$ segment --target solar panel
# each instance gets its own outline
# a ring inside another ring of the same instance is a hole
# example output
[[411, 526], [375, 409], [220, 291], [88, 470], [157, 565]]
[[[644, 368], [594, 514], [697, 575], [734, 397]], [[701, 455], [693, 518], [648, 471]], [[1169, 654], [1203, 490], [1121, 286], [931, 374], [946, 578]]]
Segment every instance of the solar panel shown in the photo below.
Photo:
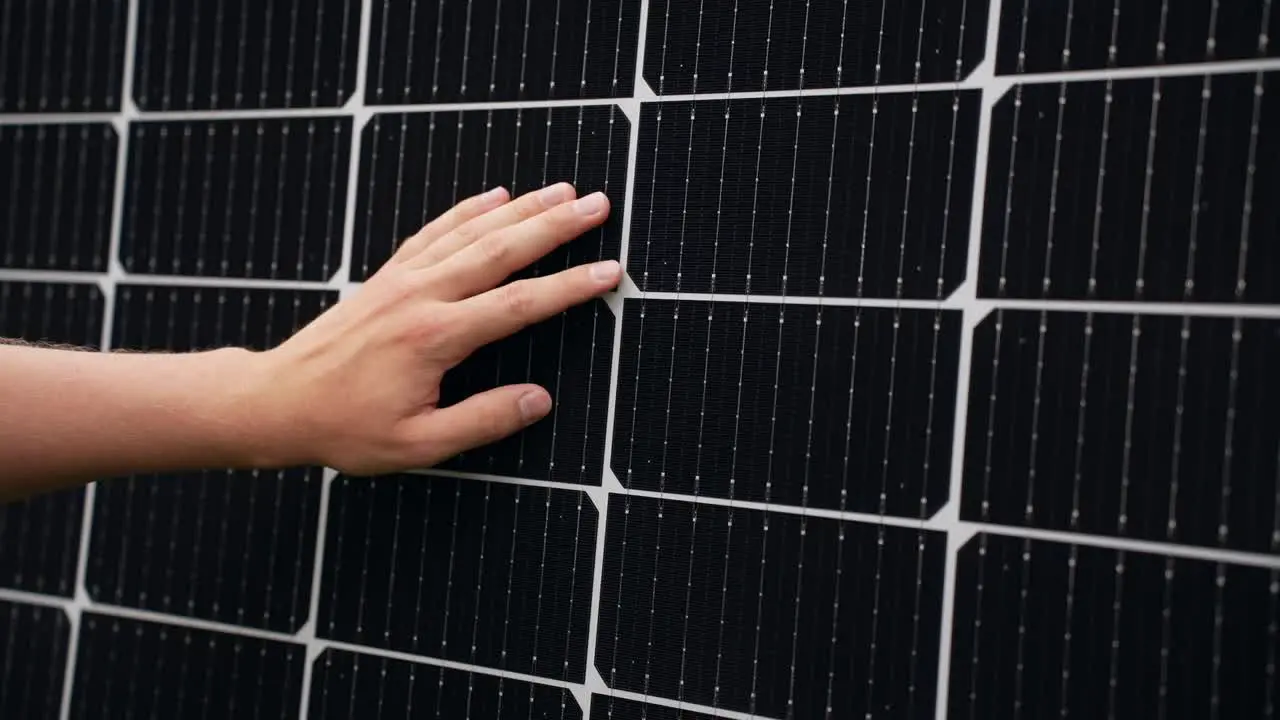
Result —
[[315, 467], [104, 477], [90, 486], [0, 506], [0, 715], [33, 718], [217, 716], [662, 719], [775, 718], [1272, 717], [1280, 652], [1280, 275], [1278, 17], [1272, 0], [1123, 2], [746, 0], [367, 0], [53, 1], [4, 4], [0, 18], [0, 337], [98, 350], [173, 351], [276, 345], [367, 281], [409, 235], [465, 197], [499, 185], [519, 194], [561, 180], [609, 195], [610, 220], [518, 274], [530, 278], [598, 259], [620, 259], [628, 274], [618, 290], [480, 350], [444, 377], [443, 405], [504, 383], [536, 382], [553, 395], [553, 414], [525, 432], [422, 470], [364, 478]]

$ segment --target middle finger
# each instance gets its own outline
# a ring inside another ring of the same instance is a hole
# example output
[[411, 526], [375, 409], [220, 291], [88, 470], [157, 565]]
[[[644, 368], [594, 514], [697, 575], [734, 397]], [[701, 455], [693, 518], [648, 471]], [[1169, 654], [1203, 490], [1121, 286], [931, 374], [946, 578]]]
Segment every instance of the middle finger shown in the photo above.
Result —
[[609, 214], [609, 201], [603, 193], [597, 192], [570, 203], [566, 203], [530, 218], [487, 235], [428, 270], [432, 274], [427, 284], [436, 299], [448, 301], [461, 300], [494, 288], [508, 276], [534, 262], [552, 250], [602, 223]]
[[423, 249], [415, 256], [406, 261], [406, 266], [412, 268], [428, 268], [442, 261], [487, 235], [530, 218], [574, 199], [577, 193], [571, 184], [560, 183], [527, 193], [508, 203], [466, 221]]

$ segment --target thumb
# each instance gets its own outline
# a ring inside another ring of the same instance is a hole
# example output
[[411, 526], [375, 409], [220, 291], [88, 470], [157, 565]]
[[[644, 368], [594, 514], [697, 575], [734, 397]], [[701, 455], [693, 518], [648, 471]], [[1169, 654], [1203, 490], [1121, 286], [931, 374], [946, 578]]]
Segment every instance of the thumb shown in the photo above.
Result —
[[485, 445], [507, 437], [544, 418], [551, 410], [552, 400], [546, 390], [532, 383], [500, 387], [477, 394], [451, 406], [435, 410], [422, 418], [415, 434], [422, 439], [425, 466], [433, 465], [467, 450]]

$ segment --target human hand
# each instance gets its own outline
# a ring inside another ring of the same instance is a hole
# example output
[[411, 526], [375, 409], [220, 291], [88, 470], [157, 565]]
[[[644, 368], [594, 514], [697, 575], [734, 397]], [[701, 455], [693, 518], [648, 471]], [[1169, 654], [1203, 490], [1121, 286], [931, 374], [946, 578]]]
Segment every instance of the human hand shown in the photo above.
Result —
[[253, 426], [269, 429], [256, 442], [251, 464], [262, 466], [318, 464], [361, 475], [431, 466], [463, 451], [501, 439], [547, 416], [552, 402], [547, 390], [533, 384], [511, 385], [480, 393], [447, 408], [438, 407], [442, 376], [482, 346], [614, 289], [622, 275], [618, 262], [610, 261], [572, 268], [553, 275], [501, 284], [508, 276], [606, 220], [609, 200], [600, 192], [578, 199], [572, 185], [558, 184], [511, 200], [502, 188], [463, 201], [404, 242], [392, 258], [352, 296], [345, 298], [280, 346], [253, 357], [259, 389], [251, 393]]

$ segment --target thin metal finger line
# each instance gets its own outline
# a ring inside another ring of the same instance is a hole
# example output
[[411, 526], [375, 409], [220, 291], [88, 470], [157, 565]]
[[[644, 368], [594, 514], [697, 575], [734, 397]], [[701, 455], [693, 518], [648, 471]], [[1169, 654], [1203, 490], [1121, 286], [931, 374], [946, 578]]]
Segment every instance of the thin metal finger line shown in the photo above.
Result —
[[[62, 52], [61, 64], [62, 72], [58, 83], [59, 95], [58, 108], [64, 112], [70, 110], [73, 75], [72, 62], [72, 49], [80, 44], [75, 31], [77, 27], [65, 28], [61, 38]], [[53, 43], [51, 41], [46, 48], [46, 53], [51, 52]], [[52, 4], [50, 4], [50, 20], [53, 15]]]
[[[484, 590], [483, 581], [485, 570], [485, 554], [487, 543], [487, 535], [493, 483], [483, 483], [485, 489], [481, 521], [480, 541], [478, 562], [475, 567], [475, 605], [472, 611], [472, 628], [470, 640], [468, 661], [473, 665], [477, 664], [477, 642], [482, 599]], [[475, 673], [468, 673], [466, 708], [466, 717], [470, 719], [472, 708], [472, 696], [474, 685]], [[457, 482], [466, 482], [464, 479]]]
[[[875, 695], [875, 665], [878, 647], [881, 588], [881, 577], [883, 562], [884, 530], [881, 524], [877, 532], [875, 572], [872, 591], [871, 633], [867, 650], [868, 663], [865, 713], [870, 717]], [[879, 109], [879, 90], [872, 93], [872, 119], [869, 136], [867, 167], [864, 183], [863, 222], [861, 232], [861, 253], [858, 276], [857, 293], [860, 298], [864, 289], [865, 256], [868, 238], [876, 135]], [[876, 60], [873, 84], [878, 90], [881, 77], [887, 3], [882, 0], [880, 11], [880, 22], [877, 38]], [[888, 434], [886, 429], [886, 450], [882, 460], [882, 475], [878, 506], [880, 516], [885, 515], [885, 488], [887, 465]], [[896, 369], [897, 328], [900, 322], [900, 311], [895, 310], [893, 348], [891, 352], [891, 362]], [[897, 274], [897, 303], [900, 299], [903, 259], [901, 249]], [[893, 393], [891, 378], [886, 416], [886, 428], [892, 415]], [[860, 328], [860, 312], [855, 321], [855, 327]], [[853, 382], [849, 388], [853, 393]], [[909, 178], [905, 188], [909, 188]], [[855, 339], [859, 333], [855, 329]]]
[[[750, 227], [745, 291], [750, 294], [752, 259], [757, 227], [761, 166], [767, 97], [769, 60], [771, 47], [775, 2], [770, 0], [766, 37], [766, 48], [762, 72], [760, 106], [760, 120], [757, 137], [757, 154], [753, 181], [752, 218]], [[748, 703], [749, 713], [756, 713], [757, 700], [760, 639], [763, 615], [764, 583], [766, 572], [770, 516], [765, 512], [763, 520], [760, 548], [760, 576], [756, 591], [755, 622], [752, 657], [752, 680]], [[774, 454], [773, 441], [773, 432], [776, 425], [777, 376], [780, 365], [780, 335], [775, 360], [775, 375], [769, 451], [765, 498], [766, 503], [771, 500], [772, 467]]]
[[258, 84], [258, 107], [268, 107], [270, 75], [270, 70], [272, 55], [273, 26], [275, 21], [275, 0], [265, 0], [265, 20], [262, 27], [263, 31], [262, 40], [263, 55], [260, 61], [260, 66]]
[[[165, 47], [162, 70], [162, 86], [161, 109], [166, 110], [172, 109], [172, 81], [174, 72], [176, 24], [177, 18], [176, 6], [178, 2], [169, 2], [165, 13], [167, 18], [164, 31]], [[198, 15], [198, 10], [192, 9], [192, 15]], [[154, 5], [154, 0], [147, 5]], [[191, 50], [194, 51], [194, 42]], [[189, 42], [197, 36], [193, 36]]]
[[[812, 3], [806, 0], [803, 24], [798, 83], [799, 93], [796, 97], [790, 186], [788, 192], [788, 207], [781, 292], [785, 299], [787, 288], [797, 179], [798, 161], [805, 87], [805, 64], [807, 57], [809, 25]], [[786, 711], [787, 718], [794, 716], [796, 662], [798, 649], [799, 621], [803, 600], [804, 565], [808, 518], [802, 515], [800, 521], [796, 579], [793, 598], [793, 611]], [[808, 508], [809, 484], [814, 407], [816, 399], [817, 362], [821, 338], [821, 307], [819, 303], [814, 329], [813, 360], [810, 387], [810, 401], [807, 415], [805, 457], [802, 485], [802, 512]], [[773, 408], [771, 421], [770, 460], [766, 486], [766, 503], [771, 497], [773, 442], [776, 431], [777, 404], [782, 357], [783, 335], [786, 307], [785, 302], [779, 306]], [[824, 235], [821, 265], [825, 269], [826, 251], [826, 239]], [[831, 153], [834, 159], [834, 144]]]
[[[371, 143], [369, 143], [370, 155], [367, 188], [367, 199], [363, 235], [365, 239], [362, 257], [362, 277], [369, 277], [370, 263], [370, 249], [373, 243], [372, 227], [376, 193], [376, 184], [381, 128], [384, 114], [374, 114], [370, 122], [372, 129]], [[395, 234], [399, 229], [393, 212], [393, 236], [387, 239], [389, 256], [394, 252], [397, 242]], [[402, 167], [404, 156], [403, 148], [405, 121], [405, 116], [402, 115], [401, 126], [402, 130], [399, 160]], [[398, 170], [397, 179], [397, 186], [399, 186], [400, 176]], [[396, 208], [399, 203], [397, 194]], [[428, 176], [428, 188], [430, 181]]]
[[[724, 654], [725, 621], [728, 590], [729, 565], [732, 554], [732, 524], [734, 512], [733, 504], [737, 461], [737, 444], [741, 405], [742, 379], [744, 356], [740, 351], [733, 446], [731, 461], [724, 559], [720, 572], [721, 584], [717, 632], [715, 669], [713, 681], [712, 708], [718, 708], [720, 700], [720, 683]], [[710, 278], [710, 288], [714, 293], [716, 281], [722, 228], [725, 168], [728, 154], [727, 148], [732, 100], [727, 98], [724, 102], [723, 130], [721, 140], [721, 155], [718, 176], [716, 220], [713, 242], [713, 259]], [[732, 90], [733, 76], [733, 64], [735, 57], [737, 24], [739, 5], [735, 0], [730, 38], [729, 62], [726, 79], [726, 90]], [[706, 359], [704, 365], [709, 362], [711, 332], [715, 305], [714, 301], [708, 308]], [[745, 347], [747, 325], [746, 321], [748, 307], [743, 304], [743, 347]]]
[[[369, 561], [372, 531], [375, 521], [375, 507], [377, 499], [378, 488], [372, 484], [378, 481], [370, 480], [366, 490], [368, 497], [360, 566], [360, 576], [355, 617], [356, 623], [354, 636], [360, 641], [366, 641], [365, 626], [367, 592], [369, 584]], [[359, 665], [358, 659], [353, 665], [351, 684], [353, 688], [358, 687]], [[355, 701], [355, 693], [352, 692], [351, 703]], [[389, 566], [394, 569], [394, 556]], [[348, 717], [355, 717], [353, 713], [349, 712]], [[447, 613], [445, 627], [447, 627]]]
[[[411, 644], [413, 651], [418, 652], [420, 645], [422, 592], [425, 576], [425, 560], [427, 556], [427, 547], [431, 526], [431, 512], [433, 493], [435, 482], [430, 480], [426, 485], [426, 499], [424, 505], [424, 519], [420, 544], [417, 556], [418, 562]], [[410, 663], [406, 695], [405, 720], [410, 720], [413, 716], [414, 688], [418, 663]]]
[[[508, 565], [505, 586], [502, 639], [498, 665], [500, 670], [508, 670], [508, 645], [511, 615], [511, 604], [515, 561], [517, 544], [520, 528], [520, 516], [521, 494], [527, 490], [525, 486], [516, 485], [515, 489], [511, 539], [508, 548]], [[495, 716], [502, 717], [502, 710], [505, 698], [504, 694], [506, 677], [501, 675], [498, 679], [498, 696]]]
[[249, 227], [246, 259], [243, 271], [243, 277], [252, 277], [254, 273], [253, 267], [258, 245], [259, 215], [259, 208], [261, 193], [264, 141], [265, 143], [266, 123], [260, 119], [256, 125], [253, 162], [253, 176], [250, 205], [248, 219]]
[[214, 59], [211, 63], [209, 93], [209, 106], [215, 108], [219, 106], [220, 86], [223, 57], [223, 43], [225, 8], [226, 0], [216, 0], [214, 26], [213, 49], [212, 55]]
[[20, 35], [21, 40], [20, 44], [21, 48], [19, 56], [21, 58], [18, 76], [18, 97], [16, 103], [17, 111], [22, 112], [27, 110], [28, 80], [30, 76], [29, 68], [31, 31], [31, 18], [34, 2], [28, 2], [24, 4], [24, 11], [22, 15], [22, 29]]
[[[41, 179], [30, 184], [31, 190], [30, 205], [28, 209], [28, 221], [26, 243], [27, 250], [25, 260], [26, 267], [36, 267], [36, 245], [38, 241], [37, 234], [42, 230], [43, 220], [42, 214], [44, 210], [42, 197], [47, 171], [45, 167], [45, 160], [48, 131], [48, 126], [42, 124], [36, 128], [36, 146], [33, 177]], [[57, 186], [47, 188], [57, 194]]]
[[[229, 159], [229, 167], [226, 174], [226, 191], [224, 196], [227, 200], [224, 207], [222, 227], [222, 236], [220, 244], [222, 249], [219, 270], [222, 277], [230, 277], [230, 260], [229, 251], [234, 242], [232, 238], [232, 231], [233, 203], [230, 199], [235, 197], [235, 190], [236, 178], [239, 156], [240, 122], [232, 122], [230, 130], [231, 134], [230, 149], [227, 155]], [[209, 140], [211, 145], [217, 141], [212, 136]]]
[[53, 2], [43, 3], [44, 9], [43, 36], [41, 48], [42, 54], [40, 69], [39, 94], [37, 101], [37, 109], [42, 111], [48, 108], [49, 86], [50, 77], [49, 70], [52, 63], [54, 13], [56, 6]]
[[[20, 180], [22, 176], [22, 154], [23, 140], [26, 133], [26, 128], [20, 125], [15, 128], [10, 136], [5, 139], [4, 135], [10, 135], [7, 130], [0, 129], [0, 139], [6, 140], [5, 144], [12, 148], [7, 154], [10, 167], [8, 202], [8, 208], [18, 208]], [[19, 213], [11, 211], [7, 214], [5, 238], [10, 239], [17, 237], [17, 218]], [[4, 243], [4, 264], [11, 267], [15, 265], [15, 249], [18, 243], [11, 241]]]
[[[60, 235], [60, 228], [63, 214], [62, 203], [64, 194], [60, 189], [53, 194], [50, 216], [50, 226], [47, 238], [46, 264], [52, 267], [57, 264], [57, 248]], [[66, 142], [68, 125], [58, 125], [56, 133], [56, 146], [54, 164], [55, 177], [66, 178]]]
[[[461, 503], [462, 481], [458, 481], [455, 486], [454, 501], [450, 534], [449, 555], [447, 570], [443, 620], [440, 626], [441, 630], [441, 640], [438, 650], [439, 657], [448, 658], [448, 639], [449, 619], [451, 612], [452, 593], [456, 561], [459, 509]], [[441, 666], [437, 679], [437, 688], [435, 714], [439, 717], [444, 694], [443, 689], [445, 668]]]
[[[305, 276], [304, 264], [306, 253], [305, 242], [309, 232], [308, 224], [311, 216], [310, 212], [312, 189], [312, 174], [315, 144], [316, 120], [309, 117], [306, 127], [307, 136], [304, 163], [303, 183], [297, 229], [298, 237], [297, 256], [294, 269], [294, 276], [300, 279]], [[325, 229], [324, 249], [321, 261], [322, 265], [321, 279], [329, 279], [327, 268], [330, 256], [331, 240], [329, 229]], [[341, 120], [335, 122], [340, 125]]]
[[[700, 0], [696, 35], [692, 93], [695, 98], [689, 102], [689, 143], [686, 155], [686, 165], [681, 217], [678, 266], [676, 284], [677, 297], [673, 315], [671, 357], [668, 375], [668, 411], [665, 428], [661, 483], [665, 484], [667, 445], [670, 433], [670, 404], [679, 322], [679, 293], [681, 286], [691, 164], [697, 102], [696, 97], [704, 13], [704, 1]], [[695, 501], [692, 506], [690, 537], [688, 551], [681, 637], [681, 653], [676, 700], [682, 702], [685, 696], [690, 606], [693, 589], [693, 578], [699, 505]], [[700, 492], [703, 440], [707, 387], [707, 374], [710, 356], [710, 333], [713, 311], [709, 306], [707, 313], [707, 331], [701, 392], [693, 493], [696, 500]], [[646, 674], [650, 668], [651, 657], [646, 657]], [[669, 16], [670, 3], [665, 6]]]
[[[407, 34], [405, 50], [405, 70], [404, 81], [400, 97], [404, 100], [408, 100], [412, 97], [413, 87], [412, 81], [416, 46], [418, 0], [411, 0], [410, 5], [407, 26]], [[387, 27], [387, 18], [391, 11], [389, 4], [382, 5], [383, 18], [382, 29], [380, 37], [380, 48], [378, 56], [379, 78], [376, 89], [376, 99], [381, 102], [384, 91], [382, 80], [382, 71], [388, 60], [386, 51]], [[442, 10], [443, 3], [439, 3], [438, 11]], [[411, 676], [414, 668], [410, 667]]]
[[[165, 174], [170, 127], [169, 123], [160, 123], [158, 129], [158, 146], [155, 150], [156, 159], [153, 195], [151, 202], [149, 237], [146, 253], [146, 272], [155, 273], [161, 271], [158, 264], [160, 249], [160, 241], [162, 220], [170, 204], [165, 196], [169, 178]], [[181, 238], [180, 233], [175, 233], [172, 242], [173, 253], [176, 257]], [[139, 147], [139, 164], [143, 163], [144, 148]], [[138, 236], [131, 232], [135, 246], [140, 245]], [[141, 131], [137, 137], [142, 137]]]
[[[11, 69], [9, 65], [10, 52], [0, 52], [0, 112], [7, 111], [8, 85], [8, 80], [11, 74]], [[0, 47], [6, 48], [10, 47], [10, 32], [13, 7], [18, 3], [15, 2], [6, 2], [0, 10], [1, 15], [0, 20]], [[8, 672], [6, 668], [6, 677]]]

